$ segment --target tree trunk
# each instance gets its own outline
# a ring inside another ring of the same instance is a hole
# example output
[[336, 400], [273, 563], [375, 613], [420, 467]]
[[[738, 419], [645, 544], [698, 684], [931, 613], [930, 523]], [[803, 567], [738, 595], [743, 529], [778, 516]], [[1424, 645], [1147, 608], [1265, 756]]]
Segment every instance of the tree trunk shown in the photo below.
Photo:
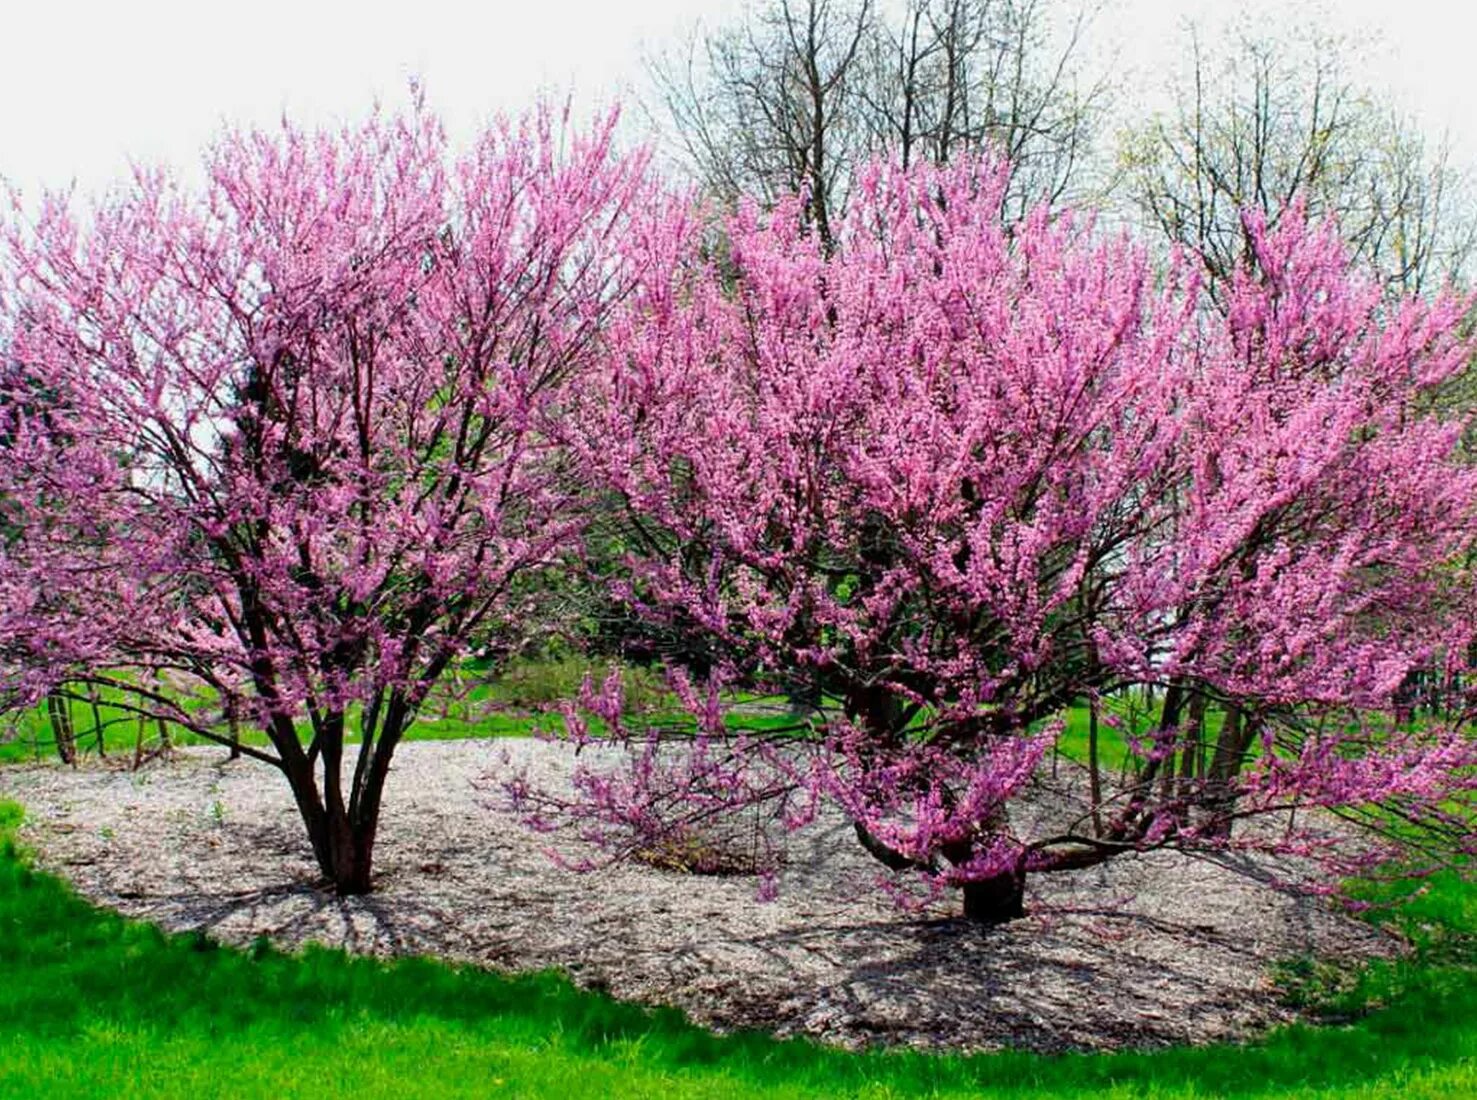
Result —
[[1206, 833], [1223, 839], [1230, 837], [1232, 830], [1232, 816], [1236, 804], [1235, 781], [1256, 731], [1255, 723], [1246, 716], [1239, 706], [1229, 706], [1215, 749], [1206, 780], [1203, 807], [1207, 822]]
[[1196, 778], [1202, 777], [1204, 768], [1205, 716], [1208, 701], [1205, 693], [1197, 691], [1191, 695], [1188, 716], [1189, 730], [1181, 754], [1177, 797], [1187, 798], [1192, 794]]
[[[167, 721], [160, 715], [156, 715], [155, 723], [160, 745], [158, 752], [167, 758], [172, 748]], [[155, 682], [161, 694], [167, 694], [168, 683], [162, 669], [156, 669], [154, 675]]]
[[[963, 914], [967, 920], [986, 925], [998, 925], [1024, 916], [1024, 868], [1018, 868], [994, 875], [987, 879], [962, 884]], [[857, 691], [848, 701], [848, 713], [864, 720], [880, 741], [894, 734], [903, 724], [896, 697], [879, 689]], [[919, 870], [937, 873], [936, 863], [918, 861], [890, 847], [870, 832], [861, 821], [853, 821], [857, 840], [871, 856], [894, 871]], [[977, 852], [975, 840], [961, 839], [939, 847], [939, 854], [956, 867], [967, 863]], [[983, 833], [999, 836], [1008, 828], [1008, 812], [1001, 806], [992, 819], [982, 824]]]
[[[1024, 916], [1025, 871], [1005, 871], [984, 880], [962, 884], [963, 916], [968, 920], [987, 925], [999, 925]], [[936, 869], [901, 854], [878, 840], [859, 822], [853, 822], [857, 837], [869, 854], [894, 871]], [[964, 840], [941, 850], [946, 859], [956, 864], [967, 861], [974, 852], [973, 845]]]
[[58, 755], [62, 762], [75, 767], [77, 762], [77, 753], [74, 728], [72, 722], [69, 700], [59, 690], [48, 694], [46, 698], [48, 716]]
[[313, 767], [305, 754], [300, 753], [284, 767], [320, 871], [338, 894], [346, 896], [367, 894], [371, 889], [374, 844], [377, 822], [373, 820], [354, 820], [342, 803], [325, 802], [320, 795]]
[[1099, 699], [1095, 692], [1089, 699], [1089, 726], [1088, 735], [1089, 781], [1091, 809], [1091, 819], [1094, 837], [1101, 838], [1104, 834], [1102, 811], [1103, 796], [1099, 755]]
[[[1172, 776], [1174, 765], [1173, 750], [1174, 744], [1168, 739], [1179, 722], [1185, 694], [1183, 684], [1177, 680], [1166, 686], [1163, 705], [1154, 739], [1154, 752], [1138, 771], [1133, 790], [1126, 806], [1107, 831], [1110, 838], [1120, 841], [1136, 836], [1149, 819], [1145, 809], [1152, 801], [1156, 784], [1162, 768]], [[1145, 685], [1146, 698], [1152, 698], [1153, 685]], [[1173, 793], [1171, 787], [1166, 789], [1166, 797]]]
[[1024, 872], [1006, 871], [984, 880], [966, 883], [962, 888], [964, 917], [970, 921], [991, 926], [1003, 924], [1024, 916]]
[[[1005, 923], [1025, 916], [1024, 899], [1025, 871], [1023, 861], [984, 879], [964, 883], [961, 888], [963, 897], [963, 916], [969, 921], [991, 926]], [[978, 849], [974, 841], [964, 840], [942, 846], [939, 853], [956, 867], [968, 863], [977, 853]], [[1008, 828], [1007, 815], [1003, 808], [987, 826], [988, 833], [999, 836]]]
[[332, 882], [336, 893], [342, 896], [364, 895], [371, 891], [375, 826], [352, 823], [345, 814], [325, 815], [314, 841], [315, 856], [325, 877]]
[[106, 759], [105, 729], [99, 706], [99, 693], [97, 687], [94, 685], [89, 687], [89, 701], [93, 724], [93, 732], [97, 751], [100, 759]]
[[315, 757], [302, 749], [289, 729], [273, 729], [274, 741], [282, 755], [282, 768], [291, 788], [321, 872], [338, 894], [345, 896], [368, 894], [372, 888], [373, 860], [383, 793], [392, 756], [411, 712], [399, 699], [393, 702], [375, 740], [361, 743], [358, 760], [346, 788], [344, 770], [344, 714], [324, 715], [317, 739], [317, 760], [321, 761], [323, 783], [320, 788]]

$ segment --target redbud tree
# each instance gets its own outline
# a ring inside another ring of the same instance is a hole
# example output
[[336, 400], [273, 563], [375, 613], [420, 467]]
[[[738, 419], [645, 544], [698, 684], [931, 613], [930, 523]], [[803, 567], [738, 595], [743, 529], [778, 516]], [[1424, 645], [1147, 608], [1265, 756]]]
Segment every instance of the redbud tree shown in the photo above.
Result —
[[476, 642], [494, 647], [528, 629], [530, 582], [570, 541], [569, 485], [546, 428], [568, 385], [601, 356], [605, 320], [656, 255], [666, 208], [642, 159], [612, 149], [613, 116], [582, 135], [548, 111], [493, 128], [457, 155], [430, 112], [420, 108], [341, 130], [230, 134], [212, 149], [201, 188], [152, 170], [88, 209], [52, 196], [30, 212], [19, 201], [3, 228], [0, 289], [4, 542], [0, 544], [0, 652], [9, 703], [24, 705], [59, 683], [102, 686], [118, 703], [218, 740], [226, 718], [262, 730], [270, 747], [243, 750], [281, 770], [290, 786], [323, 874], [344, 894], [368, 891], [381, 801], [396, 748], [443, 673]]
[[[1393, 731], [1364, 722], [1415, 664], [1437, 658], [1459, 630], [1463, 579], [1452, 563], [1471, 542], [1475, 478], [1456, 456], [1461, 425], [1431, 414], [1429, 395], [1467, 364], [1458, 298], [1382, 306], [1376, 283], [1350, 268], [1333, 232], [1289, 215], [1275, 231], [1248, 220], [1259, 263], [1237, 275], [1223, 316], [1182, 267], [1156, 279], [1142, 250], [1076, 216], [1039, 210], [1011, 227], [999, 220], [1002, 172], [977, 162], [944, 169], [874, 169], [828, 250], [804, 229], [799, 199], [764, 216], [749, 206], [726, 224], [719, 260], [678, 264], [628, 305], [611, 329], [615, 354], [568, 424], [578, 469], [602, 493], [599, 518], [625, 552], [607, 579], [651, 647], [665, 651], [692, 721], [662, 728], [623, 718], [617, 679], [581, 701], [606, 724], [590, 728], [571, 710], [574, 733], [625, 742], [637, 750], [626, 770], [581, 772], [575, 810], [592, 836], [629, 853], [739, 808], [765, 802], [792, 826], [829, 804], [850, 819], [863, 846], [891, 868], [962, 889], [966, 915], [988, 922], [1019, 916], [1027, 874], [1087, 867], [1128, 851], [1231, 844], [1231, 820], [1315, 806], [1342, 810], [1394, 804], [1408, 821], [1441, 821], [1472, 783], [1473, 744], [1458, 730]], [[1122, 782], [1085, 784], [1074, 810], [1018, 823], [1011, 807], [1041, 776], [1068, 705], [1151, 683], [1173, 696]], [[788, 726], [756, 728], [730, 706], [734, 688], [809, 698], [815, 709]], [[1239, 829], [1238, 841], [1316, 855], [1332, 842], [1308, 813], [1298, 829]], [[1187, 694], [1233, 710], [1212, 757], [1188, 736]]]

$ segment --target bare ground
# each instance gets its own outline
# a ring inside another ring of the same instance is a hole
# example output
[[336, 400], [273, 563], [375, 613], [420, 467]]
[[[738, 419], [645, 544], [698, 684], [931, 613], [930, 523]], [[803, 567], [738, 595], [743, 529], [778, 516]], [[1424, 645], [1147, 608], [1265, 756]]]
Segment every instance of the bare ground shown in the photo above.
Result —
[[1170, 853], [1126, 857], [1093, 871], [1035, 877], [1028, 885], [1028, 918], [996, 930], [901, 912], [876, 887], [879, 866], [860, 851], [844, 821], [821, 822], [793, 839], [777, 902], [759, 902], [753, 879], [690, 876], [630, 864], [583, 875], [556, 867], [545, 854], [549, 842], [489, 805], [486, 776], [511, 762], [554, 784], [568, 775], [567, 751], [545, 743], [455, 741], [406, 743], [397, 754], [381, 826], [376, 893], [341, 899], [315, 886], [318, 875], [285, 783], [265, 765], [195, 750], [137, 773], [94, 766], [75, 771], [52, 766], [0, 769], [0, 796], [16, 798], [29, 810], [25, 837], [45, 867], [68, 877], [88, 899], [175, 929], [199, 929], [238, 945], [264, 934], [289, 949], [311, 941], [377, 954], [433, 954], [512, 970], [554, 967], [621, 998], [677, 1005], [699, 1022], [721, 1028], [758, 1027], [850, 1046], [880, 1043], [956, 1048], [1100, 1049], [1239, 1039], [1291, 1018], [1269, 979], [1273, 963], [1295, 956], [1353, 957], [1386, 952], [1398, 946], [1364, 924], [1269, 883], [1269, 875], [1289, 872], [1260, 861], [1196, 858]]

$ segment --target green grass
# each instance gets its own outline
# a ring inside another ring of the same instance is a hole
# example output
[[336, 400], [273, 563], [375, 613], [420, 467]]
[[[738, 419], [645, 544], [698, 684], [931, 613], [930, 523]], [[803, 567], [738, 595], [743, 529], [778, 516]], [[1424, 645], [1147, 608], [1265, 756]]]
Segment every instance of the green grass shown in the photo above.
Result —
[[[555, 660], [518, 659], [492, 676], [471, 662], [463, 669], [461, 686], [448, 684], [446, 691], [456, 699], [441, 706], [428, 705], [406, 734], [406, 740], [438, 740], [532, 735], [536, 728], [560, 728], [559, 703], [577, 696], [586, 674], [598, 683], [608, 674], [609, 664], [569, 657]], [[1107, 775], [1123, 770], [1132, 754], [1125, 729], [1142, 738], [1157, 721], [1157, 709], [1145, 707], [1136, 695], [1107, 700], [1104, 714], [1117, 716], [1118, 726], [1102, 720], [1099, 730], [1100, 762]], [[0, 765], [55, 760], [57, 754], [44, 703], [11, 718], [9, 728], [0, 724]], [[623, 670], [627, 702], [644, 717], [674, 727], [694, 725], [654, 670], [627, 665]], [[791, 731], [803, 718], [784, 698], [739, 691], [728, 699], [736, 707], [724, 716], [728, 727], [756, 732]], [[127, 757], [135, 751], [138, 734], [136, 715], [110, 704], [105, 693], [95, 715], [101, 722], [104, 752]], [[1056, 747], [1064, 757], [1083, 764], [1088, 760], [1088, 708], [1080, 704], [1063, 712], [1064, 726]], [[70, 703], [79, 748], [85, 757], [97, 754], [97, 724], [92, 708], [82, 701]], [[218, 745], [172, 724], [169, 737], [178, 745]], [[255, 748], [269, 745], [264, 733], [249, 727], [241, 729], [242, 742]], [[1206, 714], [1208, 736], [1215, 738], [1225, 715], [1214, 708]], [[218, 709], [206, 698], [181, 700], [189, 710]], [[349, 715], [347, 742], [355, 743], [356, 708]], [[307, 720], [297, 723], [305, 743], [312, 736]], [[151, 722], [146, 729], [146, 740], [152, 745], [156, 729]]]
[[[517, 659], [493, 677], [470, 664], [464, 670], [465, 686], [447, 688], [457, 699], [442, 706], [428, 706], [406, 734], [406, 740], [437, 740], [531, 735], [538, 728], [559, 729], [558, 703], [576, 697], [586, 674], [601, 682], [610, 667], [597, 661], [566, 658], [555, 660]], [[1158, 708], [1145, 706], [1138, 694], [1127, 694], [1104, 701], [1104, 715], [1116, 718], [1117, 726], [1105, 719], [1099, 723], [1099, 764], [1108, 776], [1125, 770], [1133, 754], [1126, 731], [1143, 739], [1158, 721]], [[54, 738], [43, 704], [0, 724], [0, 765], [55, 760]], [[625, 666], [626, 699], [642, 717], [675, 727], [694, 725], [652, 669]], [[756, 732], [791, 731], [801, 719], [783, 697], [734, 692], [728, 701], [738, 706], [724, 717], [728, 727]], [[131, 755], [137, 742], [137, 721], [132, 713], [109, 705], [105, 698], [99, 707], [105, 751], [111, 755]], [[1078, 704], [1063, 711], [1064, 726], [1055, 748], [1063, 757], [1082, 764], [1088, 761], [1088, 708]], [[95, 755], [97, 740], [93, 710], [84, 702], [71, 703], [79, 748], [84, 755]], [[1226, 716], [1216, 707], [1205, 713], [1206, 737], [1213, 743]], [[170, 737], [178, 745], [210, 745], [215, 743], [171, 725]], [[243, 728], [240, 739], [249, 746], [266, 747], [269, 741], [259, 730]], [[357, 711], [350, 711], [346, 741], [357, 743], [354, 727]], [[297, 723], [305, 744], [312, 734], [307, 721]], [[212, 704], [199, 698], [185, 703], [192, 711]], [[155, 731], [151, 723], [146, 733], [151, 742]], [[591, 729], [599, 730], [601, 723], [594, 718]]]
[[718, 1037], [688, 1025], [675, 1011], [647, 1010], [577, 990], [556, 975], [504, 976], [417, 959], [387, 963], [316, 948], [292, 957], [264, 947], [249, 952], [223, 948], [200, 936], [173, 936], [85, 905], [59, 880], [31, 869], [13, 841], [20, 808], [0, 802], [0, 1097], [269, 1097], [777, 1097], [1190, 1098], [1227, 1097], [1340, 1098], [1477, 1096], [1477, 974], [1467, 953], [1477, 898], [1463, 881], [1447, 878], [1398, 911], [1398, 919], [1420, 933], [1418, 957], [1327, 979], [1314, 967], [1293, 975], [1300, 996], [1349, 1023], [1284, 1029], [1258, 1045], [1055, 1058], [1018, 1054], [948, 1057], [902, 1052], [853, 1055], [798, 1041], [779, 1042], [757, 1035]]
[[[1107, 699], [1099, 725], [1099, 757], [1102, 768], [1109, 774], [1123, 770], [1133, 753], [1126, 733], [1130, 731], [1139, 739], [1147, 737], [1159, 720], [1159, 707], [1146, 708], [1139, 699], [1131, 697]], [[1061, 716], [1064, 721], [1063, 728], [1055, 747], [1063, 756], [1080, 763], [1086, 763], [1089, 757], [1089, 708], [1083, 704], [1068, 708]], [[1211, 707], [1205, 714], [1205, 735], [1212, 745], [1219, 735], [1225, 719], [1224, 711]], [[1107, 721], [1107, 716], [1113, 716], [1119, 722], [1116, 726]]]
[[[469, 717], [426, 715], [406, 732], [406, 740], [438, 740], [476, 737], [529, 736], [540, 719], [529, 711], [511, 705], [504, 709], [476, 706]], [[10, 718], [11, 726], [0, 726], [0, 766], [57, 760], [54, 736], [43, 704]], [[104, 701], [99, 706], [103, 738], [103, 749], [109, 756], [130, 757], [135, 750], [138, 738], [135, 716]], [[92, 711], [86, 703], [72, 702], [78, 748], [84, 756], [95, 756], [98, 748]], [[220, 744], [171, 725], [168, 732], [175, 745], [191, 746]], [[249, 746], [266, 747], [270, 742], [259, 729], [243, 728], [240, 741]], [[152, 722], [146, 728], [146, 744], [152, 745], [157, 737]], [[298, 724], [305, 741], [311, 734], [305, 722]], [[350, 725], [349, 743], [358, 743]], [[483, 702], [491, 693], [484, 690], [478, 694]]]
[[[454, 702], [443, 707], [429, 706], [406, 733], [406, 741], [530, 736], [537, 728], [562, 729], [556, 704], [576, 696], [587, 671], [601, 681], [608, 667], [566, 658], [560, 661], [516, 661], [495, 678], [469, 683]], [[111, 756], [130, 757], [138, 744], [138, 723], [132, 712], [111, 705], [104, 696], [95, 717], [87, 702], [70, 702], [79, 750], [85, 756], [96, 756], [100, 726], [103, 751]], [[0, 765], [56, 761], [54, 735], [43, 703], [10, 718], [10, 726], [0, 725]], [[681, 711], [654, 671], [626, 668], [627, 699], [649, 717], [671, 725], [693, 725], [692, 717]], [[734, 702], [768, 705], [727, 715], [729, 726], [757, 731], [790, 728], [796, 720], [782, 700], [736, 695]], [[173, 744], [186, 746], [219, 744], [171, 724], [169, 732]], [[240, 735], [243, 744], [261, 748], [270, 744], [260, 729], [243, 728]], [[353, 730], [358, 708], [350, 711], [346, 740], [352, 744], [359, 741]], [[305, 742], [311, 738], [311, 728], [305, 720], [297, 725]], [[148, 723], [145, 743], [154, 744], [155, 726]], [[591, 720], [592, 728], [599, 729], [599, 720]], [[207, 705], [197, 700], [191, 709]]]

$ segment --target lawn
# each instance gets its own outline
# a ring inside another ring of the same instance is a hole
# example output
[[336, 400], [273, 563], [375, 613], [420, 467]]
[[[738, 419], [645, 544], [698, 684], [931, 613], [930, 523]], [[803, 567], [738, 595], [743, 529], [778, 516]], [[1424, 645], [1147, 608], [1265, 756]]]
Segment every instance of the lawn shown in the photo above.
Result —
[[[563, 727], [557, 710], [562, 701], [576, 697], [586, 672], [602, 679], [607, 669], [598, 663], [567, 659], [554, 661], [517, 660], [494, 679], [478, 680], [476, 670], [468, 668], [464, 687], [448, 686], [447, 698], [427, 706], [405, 734], [407, 740], [439, 740], [474, 737], [530, 736], [537, 728], [557, 730]], [[139, 743], [139, 724], [135, 713], [108, 703], [117, 693], [105, 692], [96, 708], [78, 699], [69, 703], [81, 755], [96, 756], [101, 733], [102, 750], [110, 756], [131, 757]], [[56, 761], [55, 737], [43, 703], [0, 724], [0, 765]], [[691, 715], [683, 714], [654, 671], [625, 667], [627, 699], [639, 705], [646, 716], [666, 724], [692, 725]], [[742, 706], [727, 718], [730, 726], [756, 730], [793, 727], [797, 719], [783, 699], [736, 694], [731, 701]], [[172, 724], [168, 732], [172, 743], [179, 746], [218, 745]], [[239, 737], [246, 746], [267, 747], [268, 740], [262, 731], [244, 726]], [[356, 743], [357, 707], [350, 710], [346, 742]], [[146, 747], [157, 743], [156, 724], [148, 721], [143, 730]], [[310, 725], [300, 721], [299, 731], [305, 743], [312, 737]], [[202, 699], [185, 704], [193, 710], [213, 705]], [[600, 729], [599, 719], [591, 719], [592, 729]], [[225, 737], [225, 726], [216, 728]]]
[[0, 807], [0, 1096], [454, 1096], [871, 1097], [1447, 1097], [1477, 1095], [1477, 964], [1477, 894], [1456, 879], [1445, 879], [1395, 913], [1419, 943], [1416, 958], [1348, 973], [1302, 963], [1286, 970], [1289, 993], [1309, 999], [1337, 1023], [1281, 1030], [1258, 1045], [1054, 1058], [1017, 1054], [946, 1057], [904, 1052], [853, 1054], [755, 1035], [718, 1037], [688, 1025], [675, 1012], [646, 1010], [576, 989], [557, 975], [505, 976], [418, 959], [386, 963], [319, 949], [291, 957], [266, 948], [237, 952], [196, 936], [178, 936], [89, 907], [57, 879], [31, 869], [13, 839], [20, 807]]
[[[572, 672], [530, 665], [531, 671], [514, 668], [526, 678], [472, 686], [458, 703], [441, 708], [429, 708], [420, 720], [413, 724], [406, 734], [408, 740], [500, 736], [529, 736], [538, 722], [533, 711], [560, 697], [554, 692], [577, 690], [579, 678]], [[139, 724], [133, 712], [109, 704], [110, 693], [104, 694], [95, 710], [87, 703], [74, 699], [70, 704], [79, 751], [85, 756], [97, 755], [100, 732], [103, 751], [112, 756], [131, 757], [139, 742]], [[12, 717], [8, 727], [0, 726], [0, 765], [57, 760], [55, 740], [44, 703]], [[185, 746], [218, 744], [171, 724], [169, 734], [172, 744]], [[262, 731], [248, 727], [239, 731], [242, 743], [263, 748], [269, 743]], [[149, 721], [143, 731], [146, 746], [156, 744], [157, 726]], [[306, 722], [299, 724], [305, 742], [311, 732]], [[358, 742], [350, 721], [348, 741]], [[223, 737], [228, 732], [223, 725], [218, 728]], [[532, 685], [527, 678], [539, 677]]]
[[[600, 678], [606, 670], [590, 663], [569, 659], [558, 661], [517, 661], [493, 680], [474, 681], [472, 672], [464, 689], [454, 689], [455, 699], [426, 709], [405, 735], [408, 740], [531, 735], [537, 727], [559, 729], [558, 704], [575, 696], [587, 671]], [[103, 693], [96, 708], [78, 699], [69, 703], [79, 750], [84, 756], [96, 755], [100, 739], [104, 753], [130, 758], [139, 743], [139, 722], [132, 712], [109, 704], [110, 693]], [[56, 760], [55, 740], [44, 703], [40, 704], [0, 725], [0, 765]], [[755, 730], [792, 729], [801, 719], [781, 697], [761, 697], [739, 693], [731, 697], [736, 709], [726, 717], [730, 727]], [[654, 672], [627, 667], [627, 698], [640, 705], [644, 714], [668, 724], [691, 724], [691, 717], [681, 712]], [[1088, 713], [1085, 705], [1068, 709], [1058, 749], [1066, 758], [1087, 761]], [[1102, 766], [1109, 771], [1123, 767], [1129, 745], [1118, 728], [1104, 721], [1099, 729]], [[1114, 704], [1107, 712], [1117, 714], [1123, 726], [1144, 733], [1154, 716], [1126, 704]], [[216, 745], [173, 724], [168, 734], [175, 745]], [[269, 743], [261, 731], [247, 727], [239, 731], [242, 743], [263, 748]], [[156, 743], [156, 726], [150, 721], [143, 730], [146, 746]], [[355, 743], [354, 713], [350, 714], [347, 741]], [[1220, 714], [1208, 714], [1212, 734], [1218, 729]], [[305, 743], [312, 733], [306, 722], [299, 724]]]

